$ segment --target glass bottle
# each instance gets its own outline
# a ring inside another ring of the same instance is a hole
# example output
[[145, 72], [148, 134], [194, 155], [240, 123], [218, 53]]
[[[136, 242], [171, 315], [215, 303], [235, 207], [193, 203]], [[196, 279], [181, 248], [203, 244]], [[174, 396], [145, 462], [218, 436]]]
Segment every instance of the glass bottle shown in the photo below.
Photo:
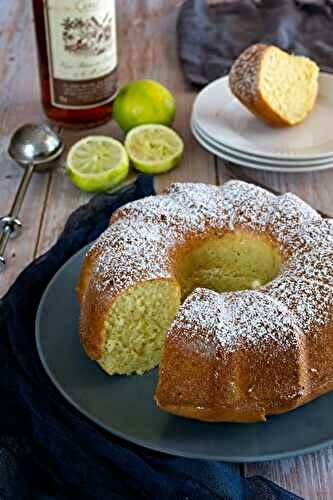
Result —
[[50, 120], [64, 126], [75, 128], [83, 128], [96, 126], [110, 119], [112, 110], [112, 101], [116, 93], [117, 85], [117, 49], [115, 0], [33, 0], [41, 88], [42, 102], [45, 113]]

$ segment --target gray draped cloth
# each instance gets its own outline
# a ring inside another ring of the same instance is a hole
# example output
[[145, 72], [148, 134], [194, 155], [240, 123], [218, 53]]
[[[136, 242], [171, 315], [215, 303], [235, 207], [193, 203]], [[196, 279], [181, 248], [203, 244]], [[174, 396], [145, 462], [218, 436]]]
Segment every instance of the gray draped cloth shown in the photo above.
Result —
[[301, 55], [305, 55], [316, 61], [322, 71], [333, 72], [333, 0], [187, 0], [182, 7], [178, 22], [178, 31], [179, 53], [186, 77], [194, 85], [203, 86], [219, 77], [227, 75], [233, 62], [242, 51], [252, 44], [259, 42], [276, 45], [289, 52]]

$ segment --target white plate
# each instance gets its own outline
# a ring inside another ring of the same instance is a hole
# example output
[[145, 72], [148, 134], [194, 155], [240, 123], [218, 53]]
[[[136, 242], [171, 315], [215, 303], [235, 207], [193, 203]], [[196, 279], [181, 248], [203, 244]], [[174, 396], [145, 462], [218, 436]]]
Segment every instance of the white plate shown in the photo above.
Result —
[[275, 172], [292, 173], [300, 173], [304, 172], [317, 171], [333, 168], [333, 162], [328, 164], [315, 165], [305, 166], [288, 166], [274, 165], [255, 162], [257, 161], [246, 160], [237, 156], [218, 149], [206, 140], [195, 127], [192, 123], [191, 128], [193, 134], [196, 139], [202, 146], [204, 148], [212, 154], [224, 160], [226, 160], [239, 165], [260, 170]]
[[319, 79], [319, 94], [314, 110], [303, 123], [294, 127], [278, 128], [270, 127], [250, 113], [232, 94], [228, 85], [228, 77], [224, 77], [213, 82], [198, 94], [193, 105], [193, 114], [195, 121], [210, 137], [214, 137], [216, 141], [222, 141], [226, 146], [240, 150], [245, 153], [277, 159], [286, 158], [314, 160], [327, 157], [333, 155], [333, 75], [321, 73]]
[[220, 149], [228, 154], [235, 155], [246, 160], [249, 160], [253, 162], [263, 163], [275, 166], [280, 165], [286, 167], [295, 166], [311, 166], [323, 164], [329, 164], [333, 163], [333, 156], [330, 156], [314, 160], [302, 159], [289, 158], [279, 159], [280, 158], [274, 159], [257, 155], [245, 153], [235, 148], [230, 147], [225, 145], [222, 141], [218, 141], [214, 138], [209, 136], [199, 125], [195, 119], [192, 115], [192, 124], [198, 131], [203, 138], [209, 143], [218, 149]]

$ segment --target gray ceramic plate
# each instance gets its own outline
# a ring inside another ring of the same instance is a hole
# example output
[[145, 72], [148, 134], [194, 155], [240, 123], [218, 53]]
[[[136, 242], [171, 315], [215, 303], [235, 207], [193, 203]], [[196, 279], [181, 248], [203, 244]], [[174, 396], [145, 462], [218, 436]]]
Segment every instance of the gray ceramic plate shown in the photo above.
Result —
[[78, 334], [79, 309], [75, 293], [75, 289], [82, 260], [86, 249], [83, 249], [65, 264], [54, 277], [45, 292], [39, 307], [36, 323], [36, 336], [39, 355], [45, 369], [52, 381], [65, 398], [87, 417], [108, 431], [131, 442], [156, 450], [181, 456], [214, 459], [236, 462], [248, 462], [275, 459], [310, 452], [333, 443], [333, 392], [303, 407], [284, 415], [271, 417], [267, 423], [249, 424], [214, 424], [199, 422], [172, 416], [158, 410], [153, 401], [153, 397], [157, 376], [157, 369], [143, 376], [108, 376], [96, 364], [87, 358], [80, 345]]

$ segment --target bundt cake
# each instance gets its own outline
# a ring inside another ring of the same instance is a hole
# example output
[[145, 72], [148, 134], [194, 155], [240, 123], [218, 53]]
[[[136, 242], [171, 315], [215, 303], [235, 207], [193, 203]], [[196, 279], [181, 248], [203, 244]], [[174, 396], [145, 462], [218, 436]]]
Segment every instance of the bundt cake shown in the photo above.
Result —
[[270, 125], [277, 126], [291, 126], [303, 122], [313, 108], [317, 97], [319, 67], [307, 57], [291, 55], [274, 46], [269, 46], [262, 44], [256, 44], [245, 50], [238, 58], [233, 65], [229, 77], [229, 84], [232, 92], [247, 108]]
[[81, 308], [80, 330], [81, 342], [88, 355], [95, 360], [110, 374], [142, 373], [160, 364], [159, 380], [155, 396], [157, 404], [161, 409], [178, 415], [211, 421], [229, 421], [244, 422], [265, 420], [266, 415], [288, 411], [309, 401], [333, 388], [333, 225], [292, 193], [278, 197], [258, 187], [239, 181], [230, 181], [221, 187], [190, 183], [172, 185], [164, 194], [135, 201], [117, 210], [112, 217], [110, 226], [89, 251], [82, 268], [78, 291]]

